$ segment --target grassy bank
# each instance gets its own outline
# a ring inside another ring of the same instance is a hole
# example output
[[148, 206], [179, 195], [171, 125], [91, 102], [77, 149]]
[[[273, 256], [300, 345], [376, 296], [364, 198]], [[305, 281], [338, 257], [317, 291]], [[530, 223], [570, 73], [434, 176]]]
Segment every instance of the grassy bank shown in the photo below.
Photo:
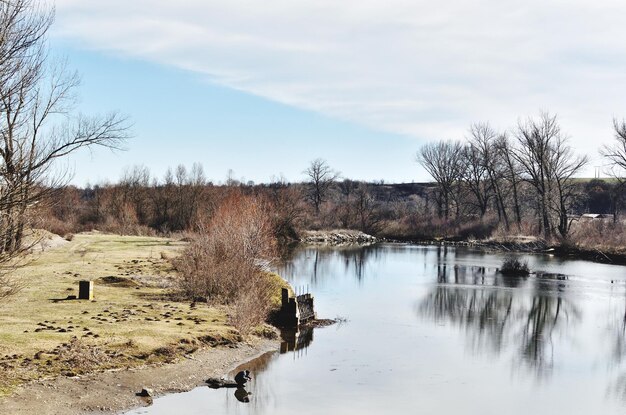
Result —
[[[152, 363], [170, 362], [201, 347], [235, 343], [242, 340], [238, 332], [228, 325], [228, 309], [221, 307], [210, 307], [203, 303], [178, 302], [171, 296], [174, 272], [169, 259], [177, 254], [185, 243], [164, 238], [124, 236], [95, 233], [77, 234], [71, 242], [60, 241], [58, 245], [35, 255], [28, 264], [14, 273], [24, 287], [19, 293], [0, 306], [0, 396], [9, 394], [18, 385], [32, 380], [62, 375], [67, 376], [107, 369], [134, 367]], [[78, 280], [94, 280], [95, 301], [65, 300], [69, 296], [78, 294]], [[278, 276], [271, 276], [279, 293], [282, 281]]]

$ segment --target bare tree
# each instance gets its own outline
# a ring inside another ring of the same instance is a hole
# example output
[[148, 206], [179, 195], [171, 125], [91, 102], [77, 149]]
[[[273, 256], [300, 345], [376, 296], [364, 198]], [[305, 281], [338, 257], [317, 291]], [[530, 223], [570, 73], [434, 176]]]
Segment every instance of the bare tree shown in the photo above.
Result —
[[[476, 182], [476, 192], [482, 191], [483, 197], [487, 205], [490, 197], [494, 199], [499, 219], [504, 222], [505, 228], [509, 230], [509, 218], [506, 206], [507, 189], [505, 185], [505, 179], [506, 164], [503, 159], [503, 155], [499, 150], [498, 144], [502, 136], [497, 133], [488, 123], [475, 123], [470, 128], [469, 145], [474, 148], [478, 155], [476, 159], [482, 163], [485, 177], [481, 177], [481, 182]], [[482, 180], [487, 183], [481, 184]], [[476, 166], [474, 169], [479, 170]]]
[[490, 179], [485, 157], [487, 154], [479, 147], [469, 142], [463, 149], [463, 165], [461, 173], [461, 178], [472, 196], [474, 206], [478, 209], [482, 219], [487, 211], [492, 194], [492, 183]]
[[589, 162], [587, 156], [578, 156], [574, 154], [572, 148], [566, 144], [566, 138], [560, 137], [554, 144], [554, 148], [550, 165], [552, 169], [552, 178], [555, 184], [555, 192], [553, 205], [551, 207], [558, 217], [558, 223], [557, 228], [561, 237], [566, 238], [569, 232], [572, 222], [568, 216], [570, 209], [578, 195], [578, 188], [574, 180], [575, 175]]
[[349, 227], [352, 220], [353, 213], [352, 210], [352, 198], [358, 186], [357, 182], [349, 179], [345, 179], [339, 183], [339, 188], [342, 198], [340, 209], [340, 214], [339, 214], [342, 226], [345, 228]]
[[616, 222], [618, 217], [620, 196], [626, 182], [626, 121], [613, 119], [614, 133], [614, 141], [612, 145], [604, 145], [600, 150], [601, 155], [609, 161], [610, 165], [608, 170], [608, 174], [615, 178], [617, 183], [612, 193], [613, 220]]
[[150, 171], [146, 166], [140, 165], [136, 165], [131, 168], [127, 168], [124, 172], [119, 184], [117, 187], [123, 189], [124, 199], [132, 206], [134, 221], [141, 225], [146, 225], [148, 216], [147, 205], [148, 207], [148, 187], [150, 183]]
[[312, 161], [309, 166], [304, 172], [309, 179], [307, 196], [315, 208], [315, 212], [319, 214], [321, 205], [326, 199], [329, 190], [334, 182], [339, 178], [340, 174], [329, 166], [325, 160], [319, 158]]
[[354, 192], [354, 211], [358, 224], [359, 229], [363, 232], [372, 233], [378, 229], [381, 219], [378, 210], [377, 202], [370, 192], [366, 183], [359, 183]]
[[11, 253], [20, 251], [30, 208], [43, 201], [67, 179], [67, 171], [60, 170], [56, 161], [83, 147], [97, 146], [118, 149], [128, 136], [128, 123], [125, 118], [113, 113], [103, 117], [71, 116], [75, 100], [74, 92], [79, 82], [76, 74], [67, 70], [66, 65], [51, 62], [47, 53], [46, 35], [53, 21], [54, 12], [36, 0], [7, 0], [0, 2], [0, 226], [2, 230], [0, 252]]
[[284, 246], [293, 241], [299, 239], [297, 230], [302, 219], [303, 210], [302, 208], [304, 203], [300, 186], [288, 183], [284, 177], [272, 181], [269, 186], [269, 199], [273, 207], [272, 211], [273, 231], [279, 242], [279, 246]]
[[[521, 169], [519, 165], [513, 156], [513, 147], [507, 134], [503, 133], [498, 136], [494, 144], [496, 153], [497, 166], [503, 179], [507, 182], [510, 189], [515, 217], [518, 229], [521, 229], [521, 210], [519, 193]], [[504, 199], [503, 191], [497, 190], [501, 194], [501, 199]], [[501, 201], [503, 211], [505, 210], [504, 205], [504, 200]]]
[[463, 168], [463, 147], [460, 142], [454, 142], [443, 141], [435, 143], [429, 143], [422, 146], [416, 156], [416, 161], [421, 164], [436, 181], [441, 198], [439, 202], [439, 216], [448, 219], [450, 211], [450, 205], [453, 195], [454, 190], [460, 180]]
[[557, 215], [557, 229], [561, 237], [566, 238], [570, 225], [567, 215], [573, 198], [573, 178], [588, 161], [586, 157], [575, 156], [571, 148], [566, 143], [567, 139], [561, 131], [556, 116], [552, 116], [547, 113], [542, 113], [537, 120], [530, 118], [524, 122], [519, 122], [516, 135], [519, 146], [513, 154], [523, 169], [524, 177], [536, 192], [541, 222], [541, 228], [546, 239], [552, 236], [554, 227], [551, 212]]
[[540, 226], [547, 240], [551, 234], [551, 228], [549, 212], [549, 200], [551, 189], [551, 184], [548, 164], [551, 143], [561, 133], [555, 117], [550, 117], [544, 113], [537, 121], [529, 118], [526, 122], [519, 122], [516, 134], [519, 146], [514, 153], [515, 158], [523, 168], [525, 178], [535, 190], [537, 197], [540, 216]]

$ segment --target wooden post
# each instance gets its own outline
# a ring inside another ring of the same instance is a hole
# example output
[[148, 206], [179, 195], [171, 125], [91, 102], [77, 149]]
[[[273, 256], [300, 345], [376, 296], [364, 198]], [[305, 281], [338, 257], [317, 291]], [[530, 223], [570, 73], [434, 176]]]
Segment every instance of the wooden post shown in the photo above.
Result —
[[93, 300], [93, 281], [89, 281], [83, 280], [84, 281], [79, 281], [79, 294], [78, 298], [80, 299], [87, 300]]
[[282, 296], [281, 300], [282, 299], [281, 303], [283, 307], [287, 305], [289, 300], [289, 296], [288, 289], [284, 288], [283, 287], [281, 292]]

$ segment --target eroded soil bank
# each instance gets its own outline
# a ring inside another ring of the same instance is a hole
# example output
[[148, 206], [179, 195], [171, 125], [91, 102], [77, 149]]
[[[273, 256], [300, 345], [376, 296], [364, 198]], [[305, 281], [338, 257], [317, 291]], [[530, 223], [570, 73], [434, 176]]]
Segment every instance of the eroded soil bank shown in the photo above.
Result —
[[219, 347], [203, 349], [176, 363], [140, 368], [105, 372], [74, 377], [60, 377], [47, 381], [38, 381], [21, 387], [11, 396], [0, 402], [0, 414], [63, 414], [67, 415], [97, 413], [111, 414], [134, 408], [151, 404], [151, 398], [136, 396], [144, 388], [152, 389], [155, 397], [164, 394], [187, 391], [199, 386], [206, 386], [205, 382], [208, 377], [221, 377], [235, 367], [268, 351], [277, 351], [279, 344], [278, 340], [255, 339], [253, 343], [242, 343], [232, 347]]

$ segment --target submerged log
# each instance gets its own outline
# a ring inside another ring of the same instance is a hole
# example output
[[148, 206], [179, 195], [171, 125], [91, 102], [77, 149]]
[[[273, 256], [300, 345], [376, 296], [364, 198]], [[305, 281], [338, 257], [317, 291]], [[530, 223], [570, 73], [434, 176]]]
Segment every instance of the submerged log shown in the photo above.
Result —
[[216, 378], [210, 378], [206, 380], [206, 382], [210, 388], [216, 389], [223, 388], [237, 388], [238, 384], [233, 380], [228, 380]]

